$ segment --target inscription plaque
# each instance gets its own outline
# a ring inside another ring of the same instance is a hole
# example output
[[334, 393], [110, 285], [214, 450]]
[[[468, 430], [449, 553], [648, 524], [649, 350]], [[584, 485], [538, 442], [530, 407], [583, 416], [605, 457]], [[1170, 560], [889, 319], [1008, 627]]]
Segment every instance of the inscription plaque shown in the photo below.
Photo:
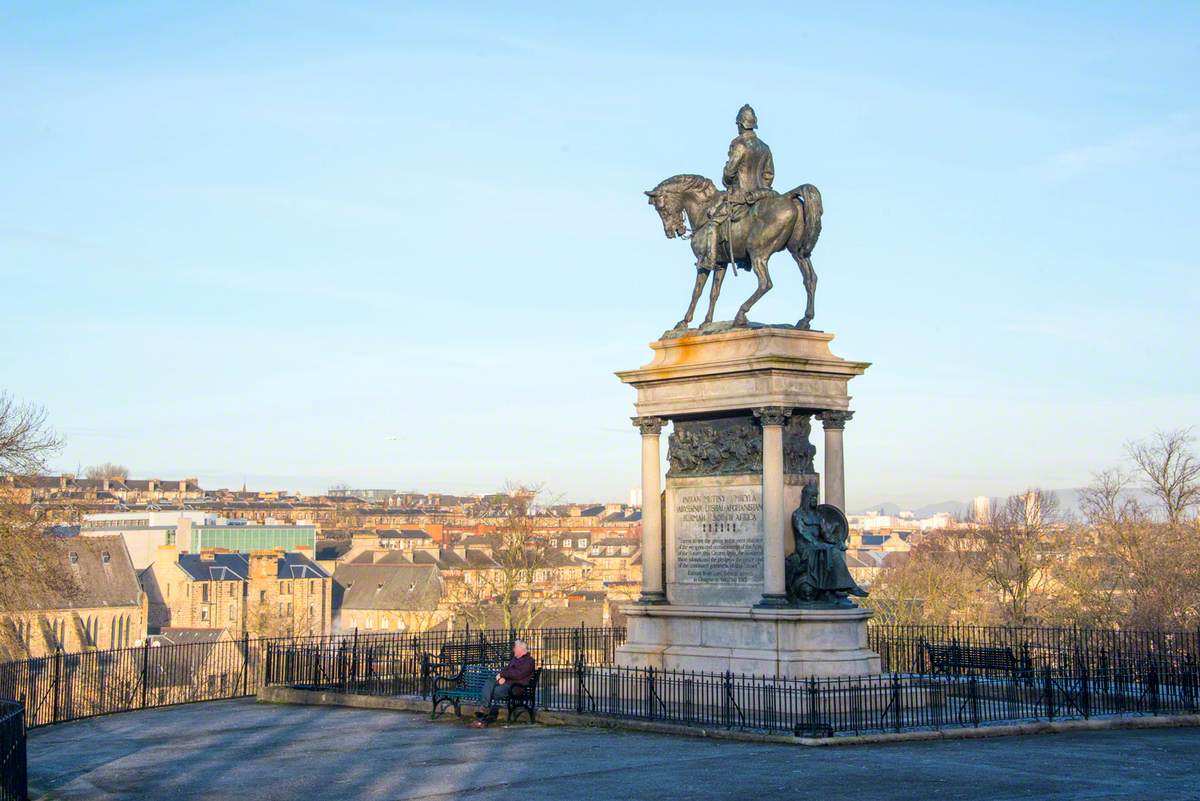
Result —
[[744, 605], [756, 603], [760, 599], [763, 585], [763, 554], [764, 532], [760, 483], [733, 485], [728, 483], [700, 485], [688, 481], [689, 486], [670, 487], [671, 503], [668, 512], [674, 548], [668, 590], [673, 602], [715, 605]]

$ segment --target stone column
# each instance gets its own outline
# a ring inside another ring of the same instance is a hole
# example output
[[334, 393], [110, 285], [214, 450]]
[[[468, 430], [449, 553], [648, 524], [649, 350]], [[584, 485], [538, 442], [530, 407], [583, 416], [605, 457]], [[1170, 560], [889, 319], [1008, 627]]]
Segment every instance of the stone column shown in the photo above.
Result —
[[785, 577], [785, 548], [787, 532], [787, 517], [784, 507], [783, 425], [793, 411], [785, 407], [764, 407], [753, 410], [762, 425], [762, 498], [764, 529], [764, 594], [758, 606], [783, 606], [787, 604]]
[[642, 590], [638, 603], [655, 604], [666, 603], [663, 569], [663, 526], [661, 500], [661, 468], [660, 435], [664, 420], [657, 417], [633, 417], [632, 421], [642, 434], [642, 561], [643, 567]]
[[843, 434], [846, 422], [854, 416], [852, 411], [828, 410], [819, 414], [824, 430], [824, 446], [823, 468], [824, 503], [834, 506], [845, 513], [845, 488]]

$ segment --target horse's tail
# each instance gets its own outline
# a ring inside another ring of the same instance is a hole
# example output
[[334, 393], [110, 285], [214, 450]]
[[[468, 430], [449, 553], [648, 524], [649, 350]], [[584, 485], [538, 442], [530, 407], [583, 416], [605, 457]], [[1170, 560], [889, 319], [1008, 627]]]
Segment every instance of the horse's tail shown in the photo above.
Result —
[[806, 258], [810, 257], [821, 232], [821, 219], [823, 210], [821, 194], [815, 185], [804, 184], [788, 192], [787, 195], [800, 201], [801, 211], [803, 215], [803, 229], [798, 241], [796, 249], [800, 256]]

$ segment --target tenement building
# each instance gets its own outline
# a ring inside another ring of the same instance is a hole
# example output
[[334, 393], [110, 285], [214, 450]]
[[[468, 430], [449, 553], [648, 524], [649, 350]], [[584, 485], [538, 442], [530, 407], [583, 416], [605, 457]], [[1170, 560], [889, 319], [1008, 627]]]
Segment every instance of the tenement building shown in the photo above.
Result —
[[325, 634], [330, 631], [332, 608], [331, 576], [306, 554], [279, 550], [255, 551], [248, 554], [207, 549], [197, 554], [182, 553], [174, 546], [159, 547], [156, 561], [140, 575], [147, 595], [151, 629], [184, 628], [228, 629], [232, 633], [260, 636]]
[[437, 564], [414, 564], [402, 554], [394, 551], [373, 551], [361, 555], [353, 561], [338, 563], [333, 578], [334, 606], [336, 613], [334, 629], [340, 632], [359, 630], [370, 632], [385, 632], [422, 631], [434, 628], [452, 615], [443, 603], [446, 588]]

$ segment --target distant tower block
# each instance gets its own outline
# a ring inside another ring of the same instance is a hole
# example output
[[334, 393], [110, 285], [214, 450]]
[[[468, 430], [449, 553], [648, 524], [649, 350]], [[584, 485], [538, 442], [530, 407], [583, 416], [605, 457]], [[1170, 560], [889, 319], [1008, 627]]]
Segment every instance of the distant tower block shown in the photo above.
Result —
[[640, 489], [634, 488], [629, 490], [629, 507], [640, 508], [642, 504], [642, 493]]
[[984, 524], [989, 522], [991, 513], [989, 496], [976, 496], [972, 502], [972, 517], [973, 521], [980, 524]]

